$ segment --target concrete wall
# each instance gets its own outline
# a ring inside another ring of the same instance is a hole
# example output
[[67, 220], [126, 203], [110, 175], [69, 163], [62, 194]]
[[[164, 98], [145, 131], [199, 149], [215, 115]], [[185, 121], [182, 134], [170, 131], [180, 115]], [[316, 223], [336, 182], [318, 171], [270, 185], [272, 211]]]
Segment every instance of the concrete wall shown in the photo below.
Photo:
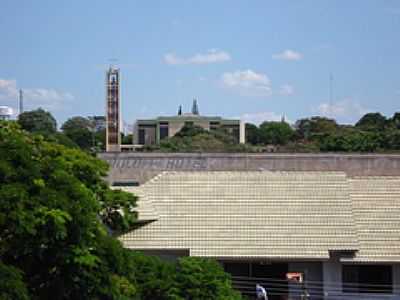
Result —
[[132, 180], [143, 183], [163, 171], [255, 171], [259, 170], [282, 171], [344, 171], [350, 176], [400, 176], [400, 155], [356, 154], [260, 154], [194, 153], [170, 153], [166, 154], [160, 153], [103, 153], [98, 156], [107, 161], [111, 167], [109, 174], [109, 181], [128, 180]]

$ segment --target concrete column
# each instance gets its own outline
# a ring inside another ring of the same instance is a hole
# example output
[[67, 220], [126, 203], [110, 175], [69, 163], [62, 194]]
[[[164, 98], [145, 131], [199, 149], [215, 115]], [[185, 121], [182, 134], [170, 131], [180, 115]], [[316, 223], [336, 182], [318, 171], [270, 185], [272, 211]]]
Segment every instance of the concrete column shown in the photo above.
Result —
[[329, 299], [331, 300], [338, 299], [342, 299], [342, 268], [340, 262], [336, 260], [331, 260], [323, 263], [323, 273], [324, 291], [323, 289], [325, 299]]
[[400, 298], [400, 264], [394, 264], [393, 267], [393, 294]]
[[239, 143], [244, 144], [245, 142], [245, 125], [244, 121], [240, 121], [239, 134]]

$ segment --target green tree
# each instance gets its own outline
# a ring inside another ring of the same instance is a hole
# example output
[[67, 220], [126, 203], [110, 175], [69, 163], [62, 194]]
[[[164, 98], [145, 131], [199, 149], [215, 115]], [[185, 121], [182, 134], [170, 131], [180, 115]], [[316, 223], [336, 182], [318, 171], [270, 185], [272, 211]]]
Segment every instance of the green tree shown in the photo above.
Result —
[[366, 113], [355, 125], [355, 127], [364, 130], [372, 131], [376, 131], [378, 132], [384, 130], [386, 125], [387, 121], [386, 117], [379, 113]]
[[146, 256], [139, 252], [134, 252], [132, 255], [132, 260], [135, 266], [136, 277], [139, 291], [140, 299], [144, 300], [163, 299], [183, 299], [179, 297], [179, 292], [176, 286], [176, 265], [172, 262], [166, 261], [154, 256]]
[[354, 129], [348, 129], [348, 130], [335, 134], [327, 135], [320, 139], [320, 147], [321, 151], [332, 151], [355, 152], [374, 152], [378, 150], [381, 146], [382, 141], [380, 135], [374, 132], [362, 131]]
[[161, 141], [160, 146], [160, 151], [175, 152], [241, 152], [250, 151], [249, 147], [239, 144], [234, 137], [223, 129], [208, 131], [198, 126], [192, 125], [185, 125], [175, 136]]
[[259, 129], [258, 128], [256, 125], [250, 123], [246, 123], [245, 126], [246, 143], [253, 144], [251, 145], [256, 145], [260, 143]]
[[122, 135], [121, 143], [126, 145], [130, 145], [133, 144], [133, 136], [132, 134], [128, 134], [126, 135]]
[[301, 119], [296, 122], [295, 125], [297, 136], [301, 139], [310, 140], [314, 138], [318, 138], [319, 136], [328, 134], [332, 134], [336, 131], [338, 126], [335, 120], [323, 117], [315, 116], [314, 117]]
[[11, 266], [5, 266], [0, 260], [0, 299], [5, 300], [28, 300], [29, 296], [28, 291], [23, 280], [22, 272], [18, 269]]
[[390, 126], [391, 127], [396, 129], [400, 129], [400, 112], [396, 112], [392, 117], [392, 118], [389, 119], [388, 122]]
[[37, 133], [42, 135], [47, 136], [54, 134], [57, 130], [57, 123], [54, 117], [48, 112], [40, 108], [39, 109], [31, 111], [24, 112], [19, 115], [18, 122], [22, 129], [32, 133]]
[[398, 129], [393, 129], [391, 130], [387, 130], [384, 132], [384, 136], [383, 141], [384, 145], [383, 148], [387, 150], [400, 150], [400, 130]]
[[287, 144], [294, 136], [294, 131], [288, 123], [284, 122], [263, 122], [260, 126], [259, 130], [260, 140], [263, 144], [283, 145]]
[[[7, 266], [18, 269], [32, 299], [122, 299], [123, 292], [131, 296], [136, 289], [134, 282], [124, 269], [115, 267], [115, 261], [120, 260], [119, 266], [129, 265], [121, 245], [106, 232], [121, 233], [133, 228], [137, 214], [133, 211], [136, 199], [132, 194], [111, 191], [103, 180], [108, 168], [105, 162], [99, 160], [76, 149], [69, 149], [57, 144], [47, 142], [40, 136], [32, 136], [18, 129], [14, 122], [0, 122], [0, 207], [0, 261]], [[14, 275], [15, 280], [18, 284], [18, 275]], [[108, 251], [111, 246], [114, 251]]]
[[221, 266], [216, 262], [212, 260], [193, 257], [186, 257], [179, 259], [177, 267], [176, 283], [182, 299], [198, 300], [219, 299], [232, 300], [241, 298], [240, 294], [234, 291], [231, 284], [230, 276], [224, 272]]
[[61, 128], [64, 134], [77, 145], [82, 149], [87, 150], [94, 146], [95, 140], [94, 130], [92, 122], [88, 119], [83, 117], [77, 116], [78, 117], [73, 117], [69, 119], [63, 124]]

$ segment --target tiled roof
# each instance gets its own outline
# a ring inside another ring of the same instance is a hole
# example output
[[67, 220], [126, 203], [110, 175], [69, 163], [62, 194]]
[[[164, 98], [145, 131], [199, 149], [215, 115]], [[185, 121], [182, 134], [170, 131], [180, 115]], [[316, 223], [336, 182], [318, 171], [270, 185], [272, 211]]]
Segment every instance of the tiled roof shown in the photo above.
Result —
[[353, 211], [357, 226], [358, 238], [359, 236], [360, 249], [356, 254], [354, 261], [373, 262], [400, 262], [400, 177], [390, 177], [363, 177], [353, 178], [349, 180], [350, 186], [350, 194], [353, 204]]
[[[152, 212], [154, 221], [122, 236], [121, 239], [126, 247], [134, 249], [188, 249], [193, 256], [228, 258], [303, 259], [328, 259], [330, 250], [359, 250], [358, 237], [354, 220], [349, 187], [357, 184], [356, 180], [350, 185], [345, 173], [339, 172], [263, 172], [166, 172], [136, 189], [136, 193], [142, 196], [139, 202], [139, 219], [149, 218], [149, 207]], [[141, 211], [141, 207], [147, 207], [146, 211]]]

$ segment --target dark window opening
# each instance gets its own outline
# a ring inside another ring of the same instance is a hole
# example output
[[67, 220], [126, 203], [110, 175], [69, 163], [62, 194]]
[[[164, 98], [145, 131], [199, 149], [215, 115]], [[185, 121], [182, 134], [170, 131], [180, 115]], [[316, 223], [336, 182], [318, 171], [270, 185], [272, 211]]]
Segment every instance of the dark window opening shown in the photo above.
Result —
[[249, 277], [250, 275], [250, 266], [248, 263], [234, 262], [227, 262], [225, 263], [224, 264], [224, 269], [225, 271], [233, 276], [242, 276]]
[[138, 139], [138, 143], [141, 145], [144, 145], [145, 143], [145, 129], [139, 129]]
[[343, 265], [342, 271], [343, 289], [343, 293], [392, 293], [392, 267], [387, 265]]
[[159, 132], [160, 140], [161, 140], [168, 137], [169, 135], [169, 130], [168, 123], [160, 123], [160, 127]]

